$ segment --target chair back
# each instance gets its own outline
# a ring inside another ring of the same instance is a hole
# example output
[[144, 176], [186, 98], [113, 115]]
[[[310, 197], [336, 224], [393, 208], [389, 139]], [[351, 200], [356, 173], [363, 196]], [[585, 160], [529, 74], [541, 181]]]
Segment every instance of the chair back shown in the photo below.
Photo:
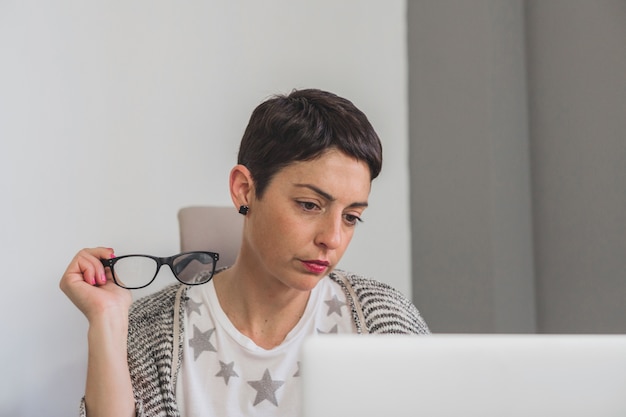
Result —
[[178, 218], [180, 234], [180, 244], [181, 252], [200, 250], [216, 252], [221, 255], [216, 267], [229, 266], [235, 262], [241, 243], [243, 223], [243, 216], [236, 211], [232, 206], [227, 207], [215, 206], [194, 206], [181, 208], [178, 213]]

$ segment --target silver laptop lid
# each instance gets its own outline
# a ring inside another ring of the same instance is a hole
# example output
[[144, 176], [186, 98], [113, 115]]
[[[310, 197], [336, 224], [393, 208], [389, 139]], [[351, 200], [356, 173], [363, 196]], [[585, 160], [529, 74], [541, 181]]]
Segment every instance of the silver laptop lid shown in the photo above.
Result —
[[626, 416], [626, 335], [471, 335], [452, 334], [423, 336], [364, 336], [320, 335], [307, 340], [302, 350], [303, 417], [347, 416], [370, 417], [388, 417], [417, 416], [440, 417], [478, 416], [482, 417], [599, 416], [605, 417]]

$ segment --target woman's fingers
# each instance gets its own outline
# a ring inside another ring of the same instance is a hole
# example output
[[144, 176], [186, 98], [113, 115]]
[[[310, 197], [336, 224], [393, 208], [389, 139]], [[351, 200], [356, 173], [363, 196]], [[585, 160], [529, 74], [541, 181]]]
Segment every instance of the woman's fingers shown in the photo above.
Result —
[[81, 279], [92, 285], [104, 285], [107, 281], [105, 269], [101, 262], [101, 259], [107, 259], [114, 256], [114, 252], [112, 248], [99, 247], [95, 248], [84, 249], [78, 252], [68, 267], [65, 275], [69, 276], [70, 281]]
[[84, 249], [76, 254], [68, 266], [59, 284], [61, 289], [68, 297], [89, 319], [101, 317], [101, 313], [110, 312], [116, 312], [125, 315], [132, 300], [129, 291], [119, 287], [112, 280], [110, 270], [102, 265], [101, 259], [114, 257], [114, 252], [112, 248], [100, 247]]

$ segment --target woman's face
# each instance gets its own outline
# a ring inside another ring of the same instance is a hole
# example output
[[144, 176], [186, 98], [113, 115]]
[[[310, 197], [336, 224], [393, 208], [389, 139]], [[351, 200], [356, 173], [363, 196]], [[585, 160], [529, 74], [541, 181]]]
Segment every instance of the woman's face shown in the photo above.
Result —
[[335, 267], [345, 252], [366, 207], [371, 185], [369, 168], [366, 164], [335, 150], [330, 150], [315, 160], [295, 163], [284, 168], [275, 175], [264, 192], [262, 199], [252, 199], [244, 235], [244, 253], [248, 255], [243, 261], [253, 268], [258, 278], [264, 277], [277, 284], [300, 290], [309, 290]]

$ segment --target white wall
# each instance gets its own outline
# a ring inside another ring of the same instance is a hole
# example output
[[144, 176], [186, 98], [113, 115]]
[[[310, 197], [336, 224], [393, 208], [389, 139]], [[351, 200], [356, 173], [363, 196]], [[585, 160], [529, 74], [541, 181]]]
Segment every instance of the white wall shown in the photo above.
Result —
[[[369, 115], [385, 145], [385, 165], [381, 177], [375, 181], [365, 224], [360, 227], [342, 267], [379, 278], [410, 294], [410, 283], [407, 144], [407, 98], [405, 1], [358, 0], [301, 2], [281, 1], [196, 1], [175, 3], [159, 0], [127, 2], [77, 2], [66, 0], [54, 2], [0, 1], [0, 182], [2, 195], [0, 242], [3, 254], [4, 299], [0, 308], [4, 376], [0, 388], [0, 416], [74, 416], [83, 388], [86, 354], [86, 321], [58, 289], [59, 278], [74, 253], [84, 246], [105, 245], [114, 247], [118, 254], [134, 251], [166, 256], [178, 251], [177, 211], [181, 206], [201, 204], [228, 204], [227, 173], [235, 161], [238, 142], [252, 109], [270, 94], [308, 86], [327, 89], [349, 98]], [[162, 271], [160, 284], [172, 279]]]

